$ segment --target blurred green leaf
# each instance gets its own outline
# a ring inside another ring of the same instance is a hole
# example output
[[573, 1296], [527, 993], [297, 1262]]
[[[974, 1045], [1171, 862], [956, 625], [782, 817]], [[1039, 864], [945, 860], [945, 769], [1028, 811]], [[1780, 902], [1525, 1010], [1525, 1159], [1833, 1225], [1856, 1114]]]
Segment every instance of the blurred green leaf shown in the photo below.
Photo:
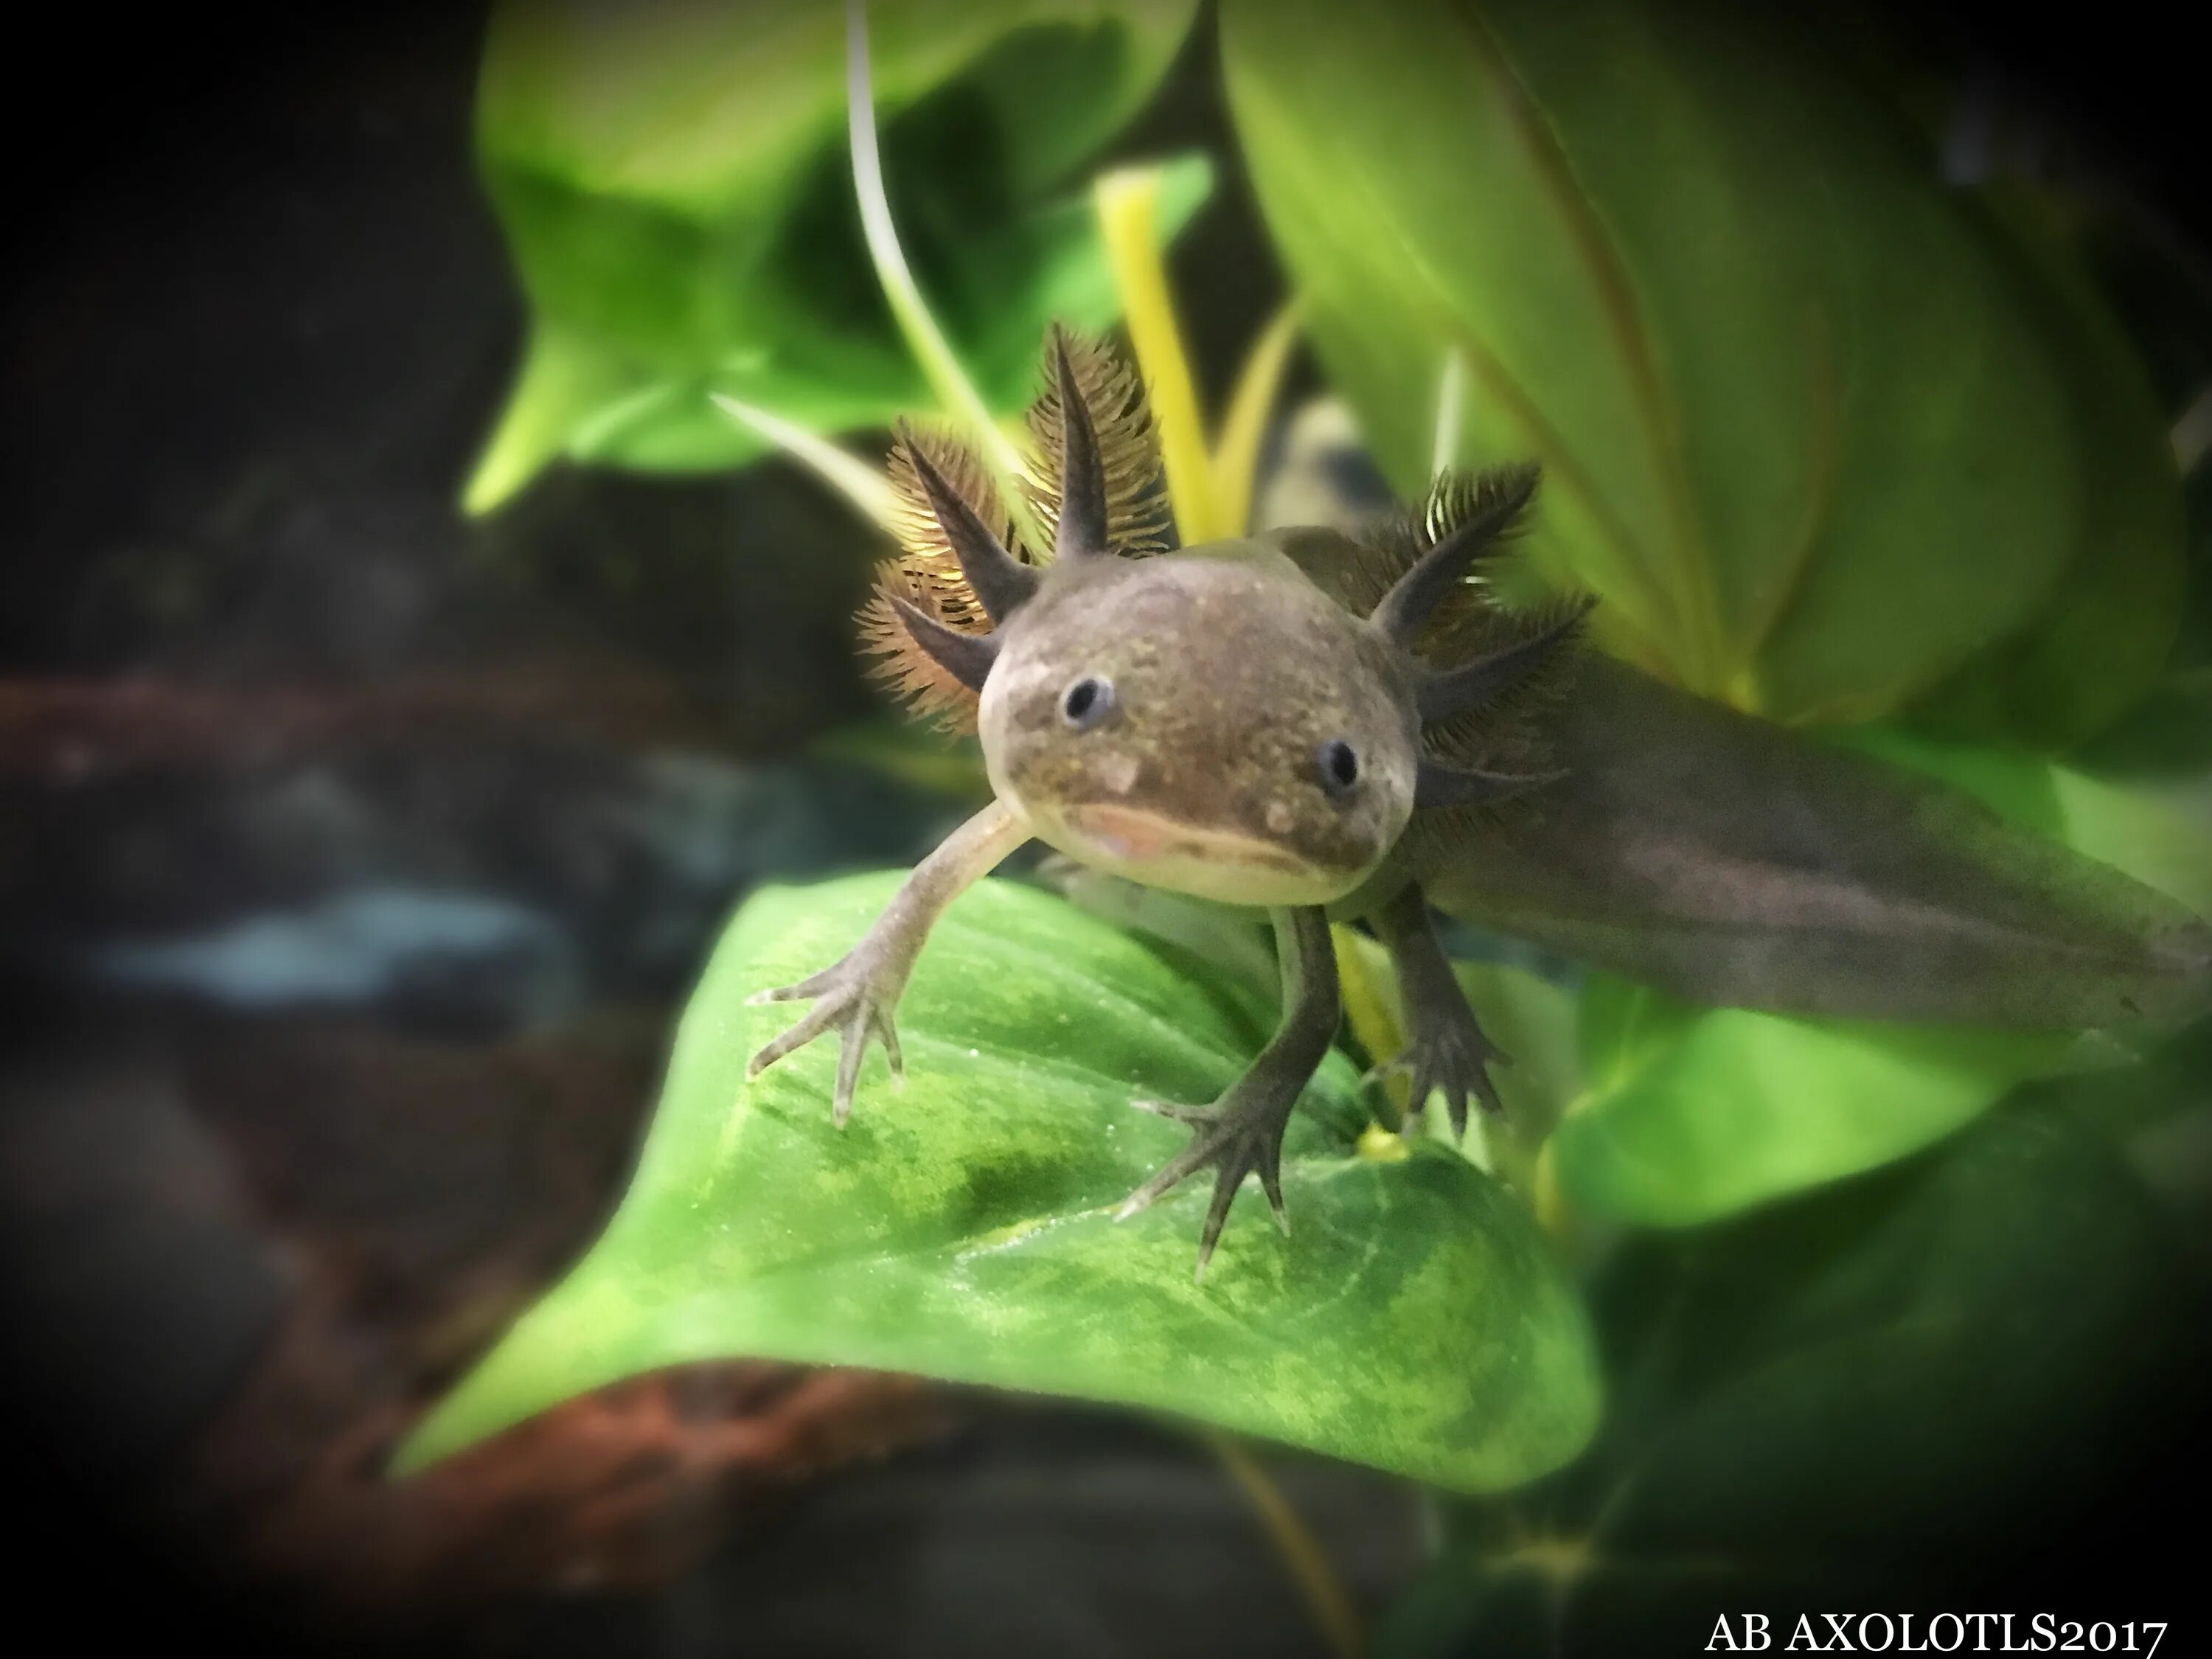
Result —
[[1111, 1210], [1182, 1142], [1180, 1128], [1128, 1109], [1133, 1096], [1202, 1103], [1240, 1073], [1264, 1036], [1267, 1010], [1249, 994], [1030, 888], [986, 882], [951, 908], [924, 954], [900, 1013], [910, 1080], [894, 1092], [873, 1058], [854, 1122], [838, 1132], [827, 1107], [835, 1046], [817, 1043], [747, 1084], [745, 1056], [791, 1018], [788, 1007], [746, 1008], [745, 996], [833, 962], [888, 901], [900, 877], [887, 873], [759, 895], [738, 913], [686, 1012], [658, 1112], [629, 1192], [602, 1240], [422, 1425], [400, 1456], [416, 1468], [574, 1395], [653, 1367], [739, 1354], [872, 1366], [1157, 1407], [1471, 1491], [1510, 1486], [1571, 1458], [1593, 1431], [1598, 1387], [1580, 1305], [1529, 1215], [1510, 1194], [1440, 1147], [1380, 1161], [1349, 1151], [1364, 1121], [1349, 1061], [1332, 1055], [1294, 1125], [1282, 1173], [1294, 1231], [1285, 1240], [1248, 1197], [1201, 1285], [1190, 1273], [1206, 1192], [1196, 1183], [1119, 1227]]
[[1933, 1155], [1785, 1207], [1697, 1233], [1633, 1237], [1602, 1272], [1594, 1298], [1616, 1389], [1603, 1438], [1572, 1467], [1511, 1501], [1462, 1506], [1446, 1553], [1377, 1637], [1379, 1657], [1542, 1651], [1566, 1656], [1703, 1650], [1717, 1611], [1869, 1593], [1893, 1606], [1915, 1572], [1959, 1573], [2009, 1560], [2056, 1521], [2080, 1524], [2089, 1502], [2125, 1486], [2182, 1422], [2206, 1299], [2201, 1278], [2114, 1147], [2050, 1105], [2021, 1104], [1990, 1118]]
[[[514, 393], [467, 492], [471, 510], [489, 510], [557, 454], [641, 468], [707, 469], [750, 459], [762, 445], [707, 404], [715, 389], [823, 433], [878, 424], [931, 401], [879, 292], [859, 229], [845, 142], [845, 7], [830, 0], [732, 4], [675, 0], [612, 9], [580, 0], [511, 0], [495, 11], [480, 86], [476, 135], [481, 165], [532, 307], [532, 343]], [[1050, 319], [1102, 327], [1117, 309], [1086, 197], [1070, 188], [1072, 170], [1141, 106], [1179, 47], [1193, 10], [1188, 0], [1139, 0], [1074, 15], [1042, 0], [907, 0], [870, 8], [871, 50], [892, 206], [920, 283], [985, 394], [1010, 412], [1025, 401], [1038, 341]], [[1211, 172], [1202, 157], [1170, 162], [1163, 191], [1164, 229], [1171, 234], [1206, 196]]]
[[2073, 1046], [2064, 1035], [1798, 1018], [1746, 1010], [1700, 1008], [1628, 982], [1601, 978], [1585, 988], [1582, 1012], [1583, 1062], [1589, 1082], [1554, 1135], [1551, 1153], [1562, 1188], [1578, 1206], [1617, 1220], [1667, 1227], [1700, 1223], [1894, 1161], [1942, 1139], [1993, 1104], [2019, 1082], [2059, 1066]]
[[2160, 683], [2181, 625], [2186, 586], [2184, 501], [2165, 418], [2130, 340], [2087, 281], [2022, 225], [2019, 276], [2064, 373], [2078, 417], [2080, 454], [2093, 522], [2028, 627], [1978, 652], [1914, 706], [1916, 722], [1942, 733], [2060, 752], [2073, 749], [2100, 731]]
[[[1311, 338], [1397, 486], [1412, 490], [1428, 465], [1437, 386], [1449, 352], [1468, 367], [1464, 458], [1534, 455], [1548, 468], [1545, 508], [1530, 547], [1541, 565], [1600, 594], [1599, 635], [1622, 654], [1702, 694], [1789, 721], [1865, 720], [1929, 687], [2038, 616], [2064, 573], [2126, 567], [2086, 617], [2021, 648], [2073, 678], [2110, 644], [2105, 615], [2134, 619], [2171, 578], [2156, 542], [2172, 517], [2172, 482], [2142, 469], [2130, 368], [2092, 359], [2119, 347], [2086, 295], [2067, 294], [2067, 326], [2002, 228], [1941, 185], [1921, 139], [1791, 12], [1604, 0], [1566, 8], [1535, 0], [1425, 0], [1370, 9], [1353, 30], [1325, 0], [1226, 0], [1224, 61], [1238, 130], [1267, 222], [1300, 288]], [[2071, 732], [2103, 716], [2112, 699], [2078, 684], [2037, 689], [2037, 732]]]
[[2197, 666], [2170, 675], [2113, 726], [2102, 732], [2078, 758], [2098, 769], [2149, 784], [2193, 783], [2201, 787], [2212, 777], [2212, 666]]

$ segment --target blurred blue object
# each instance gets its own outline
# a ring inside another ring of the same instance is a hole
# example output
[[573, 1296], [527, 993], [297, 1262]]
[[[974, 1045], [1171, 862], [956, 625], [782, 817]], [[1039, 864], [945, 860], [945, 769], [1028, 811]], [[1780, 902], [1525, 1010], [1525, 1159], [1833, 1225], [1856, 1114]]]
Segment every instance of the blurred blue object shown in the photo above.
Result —
[[183, 993], [235, 1007], [261, 1010], [307, 1004], [364, 1004], [381, 1002], [429, 979], [496, 975], [503, 1001], [525, 1018], [549, 1018], [568, 1011], [580, 1002], [585, 977], [574, 948], [551, 917], [524, 906], [496, 898], [406, 887], [381, 886], [355, 890], [299, 909], [264, 913], [206, 932], [169, 939], [115, 943], [88, 948], [82, 959], [93, 974], [125, 988]]

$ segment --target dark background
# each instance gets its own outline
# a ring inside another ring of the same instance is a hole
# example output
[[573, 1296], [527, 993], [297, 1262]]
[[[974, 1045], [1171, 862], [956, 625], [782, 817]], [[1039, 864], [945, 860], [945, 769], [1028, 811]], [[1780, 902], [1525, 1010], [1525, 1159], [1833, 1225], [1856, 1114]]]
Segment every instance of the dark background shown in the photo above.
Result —
[[[463, 526], [449, 507], [506, 387], [523, 319], [467, 155], [478, 9], [261, 7], [133, 13], [80, 6], [18, 22], [3, 129], [15, 221], [3, 302], [7, 439], [0, 457], [0, 682], [76, 684], [149, 674], [207, 690], [207, 705], [167, 714], [150, 766], [95, 714], [0, 731], [0, 1034], [9, 1042], [6, 1255], [15, 1626], [42, 1646], [191, 1641], [541, 1651], [854, 1651], [904, 1629], [927, 1651], [974, 1651], [982, 1630], [1046, 1652], [1157, 1633], [1150, 1651], [1308, 1651], [1313, 1638], [1233, 1492], [1177, 1438], [1098, 1414], [960, 1398], [940, 1407], [892, 1384], [811, 1404], [786, 1380], [738, 1378], [678, 1419], [788, 1409], [799, 1471], [921, 1443], [866, 1480], [806, 1488], [787, 1469], [744, 1475], [768, 1519], [665, 1594], [525, 1595], [457, 1621], [449, 1589], [412, 1621], [331, 1613], [312, 1571], [278, 1587], [179, 1540], [304, 1524], [252, 1507], [273, 1475], [224, 1466], [223, 1501], [200, 1513], [168, 1501], [174, 1451], [257, 1379], [270, 1335], [319, 1294], [407, 1340], [362, 1365], [418, 1390], [467, 1352], [468, 1334], [580, 1244], [626, 1158], [633, 1121], [590, 1093], [641, 1101], [697, 944], [753, 868], [908, 857], [928, 842], [933, 808], [889, 784], [805, 757], [811, 738], [867, 710], [842, 632], [865, 565], [775, 556], [840, 539], [840, 510], [786, 475], [675, 483], [556, 475], [490, 526]], [[2055, 126], [2024, 164], [2077, 172], [2197, 261], [2212, 241], [2203, 64], [2166, 7], [2111, 3], [2087, 14], [1986, 4], [1899, 9], [1899, 26]], [[100, 987], [54, 965], [83, 949], [313, 901], [339, 880], [422, 873], [502, 905], [507, 957], [416, 963], [342, 1015], [257, 1017]], [[1960, 1605], [2180, 1615], [2206, 1462], [2197, 1445], [2054, 1522], [2039, 1547], [1962, 1581]], [[1412, 1517], [1387, 1482], [1296, 1461], [1284, 1476], [1362, 1589], [1386, 1592], [1410, 1564]], [[449, 1169], [410, 1163], [344, 1090], [368, 1054], [380, 1079], [438, 1118]], [[1266, 277], [1188, 282], [1196, 341], [1233, 353], [1273, 299]], [[461, 1052], [488, 1054], [557, 1139], [523, 1153]], [[649, 1487], [681, 1534], [731, 1488], [654, 1465], [614, 1480]], [[1234, 189], [1178, 264], [1213, 274], [1256, 234]], [[1212, 63], [1199, 46], [1147, 131], [1204, 131]], [[240, 750], [272, 686], [295, 689], [297, 738]], [[179, 1100], [244, 1170], [251, 1204], [177, 1132]], [[329, 1104], [327, 1139], [307, 1153], [270, 1138], [303, 1098]], [[441, 1218], [392, 1245], [379, 1219], [427, 1189]], [[527, 688], [529, 718], [483, 704], [483, 666]], [[625, 1543], [649, 1567], [690, 1547], [650, 1528]], [[140, 1334], [137, 1346], [67, 1322], [83, 1306]], [[375, 702], [395, 683], [429, 687], [412, 709]], [[700, 860], [725, 826], [754, 850]], [[158, 1364], [166, 1330], [201, 1370]]]

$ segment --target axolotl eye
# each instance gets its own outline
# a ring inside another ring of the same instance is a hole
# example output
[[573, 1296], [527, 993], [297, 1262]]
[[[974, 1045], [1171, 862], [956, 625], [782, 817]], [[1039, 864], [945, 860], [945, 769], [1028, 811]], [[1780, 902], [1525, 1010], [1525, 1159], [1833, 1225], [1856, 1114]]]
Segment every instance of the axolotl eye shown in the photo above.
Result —
[[1324, 791], [1333, 796], [1344, 797], [1357, 785], [1362, 773], [1358, 753], [1350, 744], [1339, 738], [1322, 743], [1316, 751], [1316, 765], [1320, 781]]
[[1078, 730], [1087, 730], [1101, 723], [1115, 708], [1115, 696], [1111, 681], [1101, 676], [1086, 676], [1069, 684], [1061, 699], [1061, 715], [1067, 725]]

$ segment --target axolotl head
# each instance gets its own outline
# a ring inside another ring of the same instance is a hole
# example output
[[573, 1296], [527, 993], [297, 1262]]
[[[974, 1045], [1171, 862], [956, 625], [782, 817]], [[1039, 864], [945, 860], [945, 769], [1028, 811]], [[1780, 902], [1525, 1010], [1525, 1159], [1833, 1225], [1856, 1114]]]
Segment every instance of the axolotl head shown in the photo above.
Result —
[[999, 799], [1021, 813], [1041, 839], [1085, 863], [1151, 884], [1236, 904], [1323, 904], [1354, 890], [1386, 857], [1410, 819], [1420, 763], [1419, 714], [1404, 659], [1384, 638], [1321, 592], [1283, 555], [1255, 544], [1217, 544], [1198, 553], [1071, 562], [1052, 570], [999, 630], [996, 659], [982, 687], [978, 721], [987, 763]]
[[995, 792], [1043, 840], [1091, 866], [1224, 902], [1272, 906], [1323, 905], [1353, 892], [1388, 857], [1416, 809], [1485, 799], [1542, 780], [1452, 769], [1423, 757], [1423, 727], [1470, 709], [1523, 678], [1575, 637], [1578, 610], [1540, 631], [1449, 669], [1429, 664], [1413, 648], [1429, 619], [1479, 558], [1510, 533], [1537, 489], [1534, 467], [1494, 469], [1437, 510], [1413, 557], [1364, 617], [1322, 589], [1278, 546], [1258, 541], [1219, 542], [1186, 552], [1135, 556], [1115, 550], [1113, 499], [1096, 416], [1065, 336], [1054, 333], [1052, 358], [1058, 422], [1053, 560], [1043, 565], [1013, 556], [976, 503], [909, 434], [899, 454], [989, 631], [955, 626], [894, 589], [887, 601], [912, 647], [976, 697], [981, 742]]

